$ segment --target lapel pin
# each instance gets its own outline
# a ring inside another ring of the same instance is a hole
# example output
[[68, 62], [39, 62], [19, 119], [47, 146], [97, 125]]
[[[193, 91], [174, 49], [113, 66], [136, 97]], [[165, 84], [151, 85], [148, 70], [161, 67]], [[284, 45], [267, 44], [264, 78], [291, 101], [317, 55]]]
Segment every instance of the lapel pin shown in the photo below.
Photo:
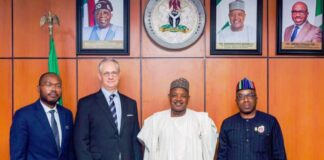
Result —
[[257, 130], [259, 133], [264, 133], [265, 129], [266, 128], [262, 125], [258, 127]]

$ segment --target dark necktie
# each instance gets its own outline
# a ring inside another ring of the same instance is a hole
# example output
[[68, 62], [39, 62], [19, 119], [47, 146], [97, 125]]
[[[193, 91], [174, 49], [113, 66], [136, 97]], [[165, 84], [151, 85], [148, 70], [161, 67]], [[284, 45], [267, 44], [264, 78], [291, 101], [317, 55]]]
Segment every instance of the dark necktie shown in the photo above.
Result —
[[117, 116], [115, 104], [113, 100], [115, 96], [115, 94], [111, 94], [109, 97], [109, 108], [112, 114], [113, 119], [115, 124], [116, 124], [117, 127], [118, 125]]
[[297, 26], [295, 26], [292, 34], [291, 37], [290, 41], [293, 42], [295, 39], [297, 35], [299, 27]]
[[55, 110], [50, 110], [49, 112], [51, 115], [51, 126], [52, 130], [56, 143], [58, 151], [60, 151], [60, 144], [59, 135], [58, 126], [54, 116]]

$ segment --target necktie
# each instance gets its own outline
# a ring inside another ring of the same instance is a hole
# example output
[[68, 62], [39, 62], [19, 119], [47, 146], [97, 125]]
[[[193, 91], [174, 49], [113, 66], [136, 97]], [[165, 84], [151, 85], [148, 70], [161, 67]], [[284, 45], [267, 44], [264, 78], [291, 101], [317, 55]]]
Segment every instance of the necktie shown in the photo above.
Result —
[[60, 146], [59, 133], [57, 123], [54, 116], [55, 110], [50, 110], [49, 112], [51, 115], [51, 124], [52, 132], [53, 132], [57, 147], [58, 151], [60, 151]]
[[115, 94], [111, 94], [109, 97], [109, 108], [112, 114], [114, 122], [115, 122], [116, 126], [118, 126], [117, 116], [115, 104], [113, 100], [115, 96]]
[[291, 37], [290, 41], [293, 42], [297, 35], [297, 34], [299, 27], [297, 26], [295, 26], [292, 34]]

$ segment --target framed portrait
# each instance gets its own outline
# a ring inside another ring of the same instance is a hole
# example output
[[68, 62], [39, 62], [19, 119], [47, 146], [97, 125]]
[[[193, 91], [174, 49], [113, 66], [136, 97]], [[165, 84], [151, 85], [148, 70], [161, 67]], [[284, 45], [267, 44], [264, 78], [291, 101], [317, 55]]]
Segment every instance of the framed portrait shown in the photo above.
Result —
[[129, 0], [77, 0], [77, 54], [80, 55], [129, 55]]
[[262, 33], [262, 0], [211, 0], [211, 41], [210, 39], [211, 47], [211, 55], [261, 55]]
[[323, 55], [323, 34], [322, 30], [323, 18], [322, 14], [323, 10], [323, 0], [302, 0], [304, 1], [296, 0], [278, 0], [277, 3], [278, 26], [277, 37], [277, 55]]

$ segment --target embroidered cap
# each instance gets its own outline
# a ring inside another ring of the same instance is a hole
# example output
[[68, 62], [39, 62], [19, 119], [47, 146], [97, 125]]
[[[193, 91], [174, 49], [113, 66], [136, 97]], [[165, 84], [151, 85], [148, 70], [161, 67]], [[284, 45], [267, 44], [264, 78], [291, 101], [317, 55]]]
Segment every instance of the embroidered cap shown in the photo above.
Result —
[[188, 80], [187, 80], [184, 78], [180, 78], [178, 79], [177, 79], [171, 82], [170, 89], [170, 90], [176, 88], [182, 88], [188, 91], [189, 93], [189, 84]]
[[111, 11], [113, 11], [113, 8], [111, 2], [108, 0], [99, 0], [96, 4], [96, 10], [101, 9], [107, 9]]
[[247, 90], [245, 89], [255, 90], [255, 86], [253, 81], [250, 80], [245, 77], [245, 78], [239, 81], [236, 88], [236, 92], [240, 91], [241, 90]]
[[245, 2], [242, 0], [236, 0], [230, 3], [229, 4], [229, 9], [230, 11], [238, 9], [241, 10], [245, 11]]

